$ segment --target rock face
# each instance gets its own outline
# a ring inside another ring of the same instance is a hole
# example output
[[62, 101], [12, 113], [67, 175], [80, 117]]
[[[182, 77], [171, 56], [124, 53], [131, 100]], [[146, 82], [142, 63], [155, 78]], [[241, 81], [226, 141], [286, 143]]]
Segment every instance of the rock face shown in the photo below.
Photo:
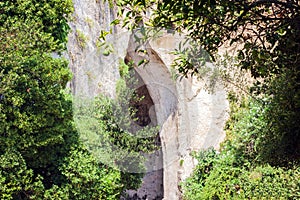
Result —
[[216, 84], [214, 94], [209, 94], [204, 88], [205, 82], [197, 80], [197, 77], [189, 78], [184, 78], [181, 80], [174, 80], [174, 75], [170, 66], [175, 57], [171, 53], [183, 38], [166, 33], [159, 38], [148, 43], [143, 47], [149, 54], [145, 56], [140, 56], [134, 50], [139, 45], [135, 43], [133, 37], [130, 38], [127, 51], [127, 57], [129, 57], [136, 63], [143, 59], [150, 60], [145, 67], [137, 67], [136, 70], [143, 79], [152, 98], [154, 103], [158, 123], [162, 128], [160, 134], [162, 147], [163, 173], [164, 199], [180, 199], [181, 195], [179, 183], [190, 175], [197, 162], [190, 156], [190, 152], [211, 147], [218, 149], [220, 143], [225, 138], [225, 134], [223, 130], [224, 124], [228, 116], [227, 112], [229, 107], [224, 90], [221, 85]]
[[[132, 198], [138, 199], [147, 196], [148, 200], [155, 199], [177, 200], [181, 198], [179, 182], [189, 176], [197, 163], [190, 155], [191, 152], [210, 147], [219, 148], [219, 144], [225, 137], [223, 127], [228, 115], [227, 112], [229, 108], [225, 91], [218, 83], [213, 94], [208, 93], [204, 88], [205, 83], [195, 77], [191, 78], [175, 79], [176, 74], [171, 68], [171, 64], [175, 57], [169, 53], [177, 47], [182, 38], [166, 32], [160, 37], [140, 47], [135, 41], [133, 34], [117, 28], [112, 28], [112, 33], [106, 40], [114, 46], [114, 52], [107, 56], [103, 55], [97, 46], [97, 42], [101, 30], [110, 30], [109, 23], [115, 19], [115, 10], [103, 1], [87, 0], [74, 0], [75, 11], [73, 19], [70, 23], [72, 31], [69, 36], [67, 57], [70, 61], [70, 67], [73, 73], [73, 79], [70, 84], [73, 94], [92, 98], [101, 92], [114, 98], [115, 94], [116, 83], [120, 76], [118, 70], [119, 60], [129, 60], [137, 63], [143, 59], [149, 60], [145, 66], [135, 66], [135, 72], [141, 81], [140, 87], [136, 88], [139, 93], [146, 95], [145, 105], [136, 105], [140, 108], [146, 108], [139, 111], [144, 117], [140, 124], [153, 123], [161, 126], [160, 137], [161, 150], [147, 156], [148, 160], [146, 164], [148, 171], [143, 180], [143, 184], [138, 191], [127, 191]], [[136, 51], [137, 48], [143, 48], [148, 54], [141, 54]], [[150, 113], [145, 114], [145, 110]]]
[[123, 34], [124, 30], [114, 27], [111, 34], [107, 36], [107, 43], [114, 46], [114, 52], [106, 56], [102, 55], [103, 49], [100, 45], [99, 37], [102, 31], [110, 31], [110, 24], [116, 17], [116, 11], [109, 5], [108, 1], [88, 0], [73, 0], [74, 8], [74, 13], [72, 19], [69, 23], [71, 30], [68, 39], [67, 50], [67, 56], [69, 59], [71, 69], [73, 73], [73, 79], [70, 84], [73, 94], [89, 97], [93, 97], [100, 93], [103, 93], [113, 97], [115, 93], [116, 83], [120, 76], [118, 71], [119, 59], [125, 57], [126, 49], [127, 48], [128, 34]]

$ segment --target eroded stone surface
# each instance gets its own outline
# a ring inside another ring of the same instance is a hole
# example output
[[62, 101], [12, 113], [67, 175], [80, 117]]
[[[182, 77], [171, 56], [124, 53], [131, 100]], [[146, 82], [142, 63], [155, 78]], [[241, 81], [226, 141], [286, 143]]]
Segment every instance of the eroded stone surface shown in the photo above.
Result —
[[88, 97], [93, 97], [100, 93], [102, 93], [114, 97], [117, 79], [120, 78], [118, 68], [119, 64], [119, 60], [125, 57], [126, 50], [129, 36], [128, 32], [117, 27], [112, 29], [112, 34], [107, 36], [107, 44], [112, 44], [114, 48], [112, 53], [108, 55], [103, 55], [103, 48], [99, 48], [99, 38], [101, 31], [109, 31], [111, 22], [116, 19], [116, 9], [112, 8], [107, 1], [83, 0], [73, 0], [74, 6], [74, 11], [72, 19], [69, 23], [71, 30], [68, 37], [67, 50], [67, 56], [69, 60], [71, 69], [73, 73], [73, 78], [70, 84], [73, 94]]
[[[110, 7], [107, 2], [90, 0], [74, 0], [75, 11], [73, 19], [70, 23], [72, 31], [69, 36], [68, 49], [68, 57], [70, 61], [70, 67], [73, 73], [73, 79], [70, 86], [74, 94], [92, 98], [101, 92], [114, 98], [116, 85], [119, 75], [118, 67], [120, 59], [124, 58], [138, 62], [146, 57], [150, 62], [145, 66], [137, 67], [136, 70], [143, 81], [144, 87], [150, 95], [154, 106], [149, 116], [156, 116], [156, 122], [160, 127], [161, 150], [149, 156], [148, 171], [144, 179], [142, 187], [137, 191], [132, 191], [132, 195], [137, 199], [147, 195], [147, 200], [163, 198], [169, 200], [180, 199], [181, 195], [178, 184], [191, 174], [197, 162], [190, 156], [191, 152], [210, 147], [218, 148], [225, 135], [223, 127], [228, 115], [227, 112], [229, 107], [226, 98], [226, 94], [221, 85], [217, 85], [213, 95], [204, 90], [204, 82], [193, 78], [174, 79], [174, 73], [170, 66], [175, 57], [169, 53], [177, 47], [182, 38], [178, 36], [166, 33], [162, 37], [152, 41], [143, 47], [150, 53], [146, 56], [138, 54], [135, 50], [138, 46], [129, 32], [117, 28], [113, 28], [113, 34], [106, 39], [113, 44], [115, 52], [105, 57], [97, 48], [96, 44], [101, 30], [108, 30], [110, 22], [114, 20], [116, 11]], [[79, 44], [79, 33], [83, 33], [86, 38], [84, 47]]]
[[164, 196], [165, 199], [180, 199], [181, 195], [178, 183], [190, 175], [197, 162], [191, 157], [190, 152], [211, 147], [218, 149], [225, 136], [223, 129], [224, 124], [228, 116], [227, 112], [229, 107], [228, 103], [226, 99], [226, 94], [222, 86], [217, 84], [214, 89], [215, 93], [211, 94], [204, 88], [205, 82], [199, 80], [195, 77], [191, 78], [185, 78], [176, 80], [172, 78], [172, 73], [171, 64], [175, 57], [170, 52], [177, 48], [179, 43], [183, 39], [178, 36], [169, 34], [165, 34], [164, 36], [147, 44], [143, 48], [149, 53], [144, 57], [131, 50], [138, 48], [132, 37], [129, 41], [127, 56], [137, 63], [142, 59], [146, 59], [149, 61], [147, 65], [136, 69], [145, 82], [154, 102], [158, 123], [162, 127], [160, 135], [161, 136], [163, 160]]

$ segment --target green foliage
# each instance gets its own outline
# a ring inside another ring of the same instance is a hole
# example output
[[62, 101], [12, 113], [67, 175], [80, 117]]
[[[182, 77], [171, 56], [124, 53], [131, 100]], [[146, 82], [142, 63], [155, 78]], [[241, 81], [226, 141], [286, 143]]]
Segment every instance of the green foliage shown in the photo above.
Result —
[[57, 41], [61, 45], [63, 45], [59, 47], [64, 47], [64, 43], [67, 41], [67, 36], [69, 28], [67, 22], [67, 18], [73, 11], [73, 5], [71, 0], [60, 1], [56, 0], [52, 0], [45, 2], [41, 2], [37, 0], [20, 0], [16, 1], [4, 1], [0, 2], [0, 9], [1, 13], [0, 22], [1, 27], [6, 21], [13, 20], [25, 22], [30, 21], [34, 21], [40, 25], [40, 29], [44, 32], [50, 34], [56, 42]]
[[[292, 136], [288, 133], [295, 133], [295, 130], [282, 130], [279, 132], [277, 128], [285, 127], [289, 120], [276, 124], [277, 120], [277, 113], [271, 112], [271, 107], [278, 108], [275, 97], [268, 99], [262, 99], [261, 101], [253, 100], [247, 101], [240, 104], [236, 101], [232, 101], [232, 111], [231, 118], [227, 123], [227, 139], [222, 146], [222, 151], [218, 154], [211, 150], [200, 152], [195, 155], [199, 162], [192, 176], [183, 183], [183, 187], [185, 199], [298, 199], [300, 194], [299, 174], [300, 170], [297, 154], [297, 147], [293, 141], [297, 135]], [[288, 110], [284, 109], [281, 114], [291, 116]], [[293, 148], [293, 153], [289, 153], [290, 148]], [[269, 128], [273, 122], [273, 129]], [[234, 96], [230, 99], [234, 100]]]
[[123, 186], [120, 180], [121, 173], [106, 166], [100, 165], [81, 143], [78, 133], [75, 129], [72, 108], [72, 99], [65, 89], [67, 83], [71, 77], [67, 61], [62, 58], [55, 58], [51, 55], [54, 51], [59, 54], [65, 45], [68, 27], [66, 22], [66, 18], [72, 10], [72, 1], [21, 1], [0, 1], [0, 80], [0, 199], [118, 199]]
[[210, 61], [209, 55], [208, 55], [202, 47], [200, 47], [196, 44], [188, 40], [179, 43], [179, 47], [172, 53], [176, 56], [172, 65], [174, 68], [178, 70], [178, 72], [186, 77], [189, 75], [193, 76], [196, 72], [196, 74], [200, 74], [201, 77], [203, 77], [212, 69], [206, 68], [204, 68], [205, 64]]
[[300, 172], [299, 161], [299, 103], [299, 91], [295, 85], [297, 85], [297, 73], [291, 70], [287, 70], [279, 76], [273, 76], [271, 80], [268, 80], [269, 86], [262, 91], [263, 87], [259, 86], [259, 90], [254, 89], [255, 92], [260, 91], [259, 95], [254, 92], [255, 98], [237, 98], [238, 94], [230, 93], [229, 98], [231, 105], [231, 113], [226, 125], [227, 140], [222, 144], [222, 148], [220, 154], [213, 153], [210, 149], [208, 152], [200, 152], [196, 157], [199, 162], [192, 176], [183, 183], [184, 199], [299, 199], [300, 195], [299, 172]]
[[98, 51], [99, 51], [100, 53], [101, 51], [104, 56], [108, 56], [115, 51], [114, 50], [114, 49], [112, 44], [106, 41], [106, 36], [112, 33], [112, 28], [110, 28], [110, 31], [106, 31], [102, 30], [101, 29], [100, 34], [96, 42], [96, 46]]
[[131, 66], [126, 64], [123, 60], [121, 60], [119, 66], [119, 72], [121, 79], [119, 80], [124, 80], [125, 82], [124, 78], [125, 80], [129, 75], [129, 71], [132, 67]]
[[236, 165], [235, 161], [240, 159], [230, 152], [222, 153], [219, 155], [210, 150], [206, 152], [199, 152], [198, 159], [199, 163], [192, 176], [186, 180], [186, 181], [183, 185], [184, 195], [184, 199], [194, 200], [205, 199], [298, 199], [300, 196], [299, 190], [300, 185], [299, 184], [300, 168], [287, 169], [278, 167], [273, 167], [269, 165], [251, 166], [250, 162], [243, 166], [241, 165]]
[[193, 155], [199, 162], [194, 171], [192, 176], [189, 178], [183, 183], [181, 183], [181, 186], [184, 192], [184, 198], [187, 199], [201, 199], [202, 194], [198, 191], [201, 191], [205, 185], [206, 179], [209, 175], [216, 157], [216, 152], [212, 149], [210, 149], [206, 151], [202, 151], [198, 153], [194, 152]]
[[[300, 44], [299, 40], [300, 26], [299, 3], [295, 1], [227, 1], [218, 0], [210, 1], [199, 0], [193, 1], [170, 0], [166, 1], [133, 1], [119, 0], [120, 12], [124, 25], [130, 29], [143, 26], [149, 26], [170, 29], [186, 33], [198, 45], [176, 52], [177, 57], [173, 65], [183, 75], [201, 75], [204, 69], [203, 59], [198, 60], [202, 48], [208, 52], [213, 61], [216, 61], [218, 50], [223, 45], [227, 46], [238, 45], [236, 64], [239, 68], [249, 70], [254, 78], [259, 78], [250, 91], [244, 91], [254, 97], [248, 101], [240, 102], [242, 98], [238, 98], [237, 104], [231, 106], [232, 110], [231, 117], [226, 126], [227, 140], [223, 145], [220, 154], [209, 152], [206, 156], [199, 158], [199, 164], [193, 176], [187, 180], [183, 187], [185, 199], [299, 199], [299, 184], [300, 132], [299, 113], [300, 108], [299, 85]], [[152, 11], [151, 17], [145, 17], [148, 10]]]
[[83, 49], [86, 48], [87, 42], [88, 42], [88, 38], [82, 31], [77, 29], [76, 32], [76, 37], [78, 45]]
[[232, 152], [221, 153], [219, 155], [210, 150], [206, 152], [200, 152], [197, 156], [199, 163], [194, 171], [193, 175], [189, 178], [186, 181], [183, 185], [184, 199], [194, 200], [205, 199], [298, 199], [300, 194], [299, 191], [300, 187], [299, 183], [300, 173], [300, 168], [296, 167], [289, 169], [267, 165], [253, 165], [249, 162], [242, 164], [237, 160], [244, 160], [238, 157]]
[[286, 70], [286, 71], [275, 77], [271, 80], [263, 102], [261, 118], [260, 117], [257, 121], [266, 123], [262, 127], [262, 132], [258, 135], [263, 139], [256, 141], [257, 145], [257, 151], [260, 152], [262, 159], [274, 165], [286, 165], [287, 163], [300, 158], [300, 148], [299, 144], [300, 136], [300, 125], [299, 121], [300, 117], [299, 108], [300, 108], [299, 99], [299, 90], [298, 86], [299, 81], [297, 72], [290, 70]]
[[82, 149], [75, 148], [70, 151], [70, 155], [64, 159], [60, 168], [63, 174], [66, 178], [66, 182], [62, 185], [61, 189], [64, 193], [64, 195], [68, 194], [68, 199], [111, 199], [118, 199], [122, 188], [123, 188], [120, 182], [120, 172], [116, 170], [107, 167], [99, 164], [93, 156], [86, 150]]
[[[197, 0], [188, 2], [179, 0], [163, 1], [152, 0], [148, 1], [135, 0], [135, 1], [120, 0], [118, 2], [120, 15], [123, 19], [123, 24], [130, 28], [140, 26], [142, 21], [149, 26], [176, 30], [178, 32], [185, 32], [214, 58], [219, 47], [226, 43], [230, 45], [239, 44], [243, 47], [239, 51], [239, 57], [243, 68], [250, 69], [254, 76], [267, 76], [271, 74], [278, 73], [280, 68], [285, 67], [284, 63], [299, 57], [299, 21], [300, 17], [298, 12], [300, 8], [298, 2], [264, 1], [224, 1], [220, 0], [210, 1]], [[149, 19], [145, 14], [150, 10], [153, 12]]]
[[143, 16], [146, 14], [147, 8], [151, 8], [150, 7], [154, 1], [150, 0], [151, 1], [145, 0], [132, 0], [134, 1], [126, 0], [119, 0], [117, 1], [118, 9], [118, 14], [123, 17], [125, 15], [126, 17], [122, 19], [123, 27], [127, 27], [131, 30], [133, 30], [135, 28], [139, 27], [140, 24], [143, 23]]
[[[23, 159], [21, 154], [14, 149], [10, 148], [4, 153], [0, 157], [0, 164], [1, 162], [0, 171], [0, 195], [1, 199], [21, 199], [27, 196], [31, 196], [31, 198], [36, 199], [41, 199], [43, 192], [44, 188], [41, 181], [42, 177], [38, 176], [34, 178], [32, 170], [28, 170], [26, 166], [25, 160]], [[20, 190], [23, 193], [19, 193]]]
[[69, 129], [69, 123], [71, 119], [71, 102], [67, 99], [63, 90], [67, 82], [70, 78], [70, 75], [66, 60], [62, 59], [55, 59], [51, 57], [50, 52], [57, 48], [57, 44], [50, 35], [44, 32], [39, 26], [39, 22], [29, 21], [24, 22], [11, 20], [9, 19], [0, 27], [1, 31], [1, 57], [0, 61], [1, 71], [1, 80], [0, 89], [2, 98], [0, 103], [1, 129], [1, 144], [0, 152], [4, 152], [6, 148], [14, 146], [25, 158], [31, 160], [36, 160], [36, 162], [29, 162], [33, 167], [41, 165], [47, 165], [48, 160], [39, 154], [42, 149], [50, 145], [59, 144], [63, 142], [64, 132]]
[[158, 127], [141, 127], [135, 122], [139, 119], [136, 116], [136, 111], [131, 104], [133, 102], [138, 102], [143, 98], [136, 95], [133, 89], [128, 88], [127, 84], [130, 82], [136, 82], [129, 78], [128, 66], [121, 62], [120, 71], [123, 77], [117, 83], [117, 96], [115, 100], [105, 96], [100, 95], [94, 99], [79, 99], [75, 100], [75, 120], [83, 142], [86, 144], [90, 152], [96, 157], [98, 161], [108, 166], [112, 167], [121, 171], [121, 182], [126, 189], [136, 189], [140, 184], [145, 169], [144, 162], [144, 154], [157, 150], [156, 140], [158, 131]]

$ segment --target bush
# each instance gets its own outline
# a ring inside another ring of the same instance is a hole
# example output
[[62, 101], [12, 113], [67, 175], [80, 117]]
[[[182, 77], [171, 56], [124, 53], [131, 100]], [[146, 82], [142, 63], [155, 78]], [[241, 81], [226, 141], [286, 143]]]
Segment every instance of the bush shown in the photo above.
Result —
[[199, 162], [191, 177], [189, 178], [182, 184], [184, 193], [184, 199], [188, 200], [215, 199], [294, 199], [300, 199], [300, 167], [287, 168], [271, 166], [267, 164], [263, 165], [252, 166], [249, 162], [242, 165], [236, 165], [235, 163], [236, 157], [230, 153], [217, 155], [211, 151], [206, 152], [200, 152], [197, 158]]
[[65, 45], [68, 29], [66, 16], [72, 12], [72, 1], [63, 1], [51, 0], [47, 1], [21, 0], [19, 1], [0, 1], [0, 55], [0, 155], [0, 199], [7, 199], [118, 199], [124, 185], [120, 182], [121, 172], [99, 164], [92, 155], [81, 142], [74, 125], [72, 105], [72, 99], [65, 89], [67, 83], [71, 77], [67, 61], [62, 58], [54, 58], [51, 54], [55, 52], [60, 53]]
[[131, 104], [132, 101], [140, 101], [143, 97], [138, 97], [134, 90], [127, 87], [126, 82], [136, 82], [132, 80], [124, 80], [122, 77], [117, 84], [117, 96], [115, 100], [105, 96], [100, 95], [93, 99], [89, 99], [79, 98], [75, 100], [75, 111], [74, 116], [81, 139], [88, 149], [95, 157], [98, 161], [106, 165], [120, 170], [121, 176], [121, 182], [125, 189], [135, 189], [139, 187], [141, 183], [141, 179], [145, 170], [144, 162], [145, 162], [144, 154], [153, 152], [159, 148], [156, 143], [158, 135], [158, 126], [148, 127], [137, 126], [136, 122], [139, 117], [135, 115], [136, 111]]
[[[272, 96], [264, 95], [265, 98], [245, 101], [240, 104], [232, 100], [231, 105], [232, 110], [231, 117], [226, 126], [227, 130], [227, 140], [223, 143], [221, 152], [218, 154], [213, 150], [208, 150], [195, 155], [199, 162], [192, 176], [185, 181], [182, 185], [185, 199], [280, 199], [300, 199], [300, 167], [297, 161], [298, 156], [296, 147], [292, 140], [297, 138], [297, 132], [296, 125], [293, 121], [296, 113], [286, 108], [280, 110], [280, 106], [287, 103], [284, 99], [289, 99], [289, 96], [277, 96], [277, 94]], [[286, 151], [287, 147], [294, 147], [293, 154]], [[289, 116], [283, 121], [278, 121], [280, 116]], [[291, 123], [294, 127], [283, 128]], [[275, 86], [280, 82], [275, 82]]]

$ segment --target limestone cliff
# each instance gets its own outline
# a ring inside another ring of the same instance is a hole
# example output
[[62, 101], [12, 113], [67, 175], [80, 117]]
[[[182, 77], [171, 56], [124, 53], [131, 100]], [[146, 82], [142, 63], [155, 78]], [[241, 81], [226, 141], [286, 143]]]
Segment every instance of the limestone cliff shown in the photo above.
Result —
[[210, 147], [218, 148], [225, 135], [223, 128], [227, 116], [228, 106], [225, 92], [221, 85], [216, 86], [215, 93], [209, 94], [204, 88], [204, 82], [199, 80], [195, 77], [191, 78], [174, 79], [174, 72], [170, 66], [175, 57], [169, 53], [175, 49], [182, 38], [166, 32], [160, 37], [144, 45], [147, 55], [140, 55], [136, 50], [138, 45], [135, 41], [132, 33], [126, 31], [119, 28], [113, 28], [112, 34], [107, 37], [107, 41], [114, 45], [114, 51], [109, 55], [103, 55], [96, 43], [101, 30], [109, 30], [109, 23], [115, 19], [116, 14], [114, 9], [102, 1], [88, 0], [74, 0], [75, 12], [70, 23], [72, 31], [69, 36], [68, 49], [68, 57], [70, 61], [70, 67], [73, 73], [73, 79], [70, 86], [74, 94], [89, 97], [102, 93], [114, 97], [116, 82], [120, 76], [118, 70], [119, 60], [131, 60], [137, 63], [143, 58], [149, 61], [145, 66], [135, 67], [135, 72], [141, 80], [140, 87], [135, 88], [148, 95], [148, 102], [152, 102], [151, 105], [146, 106], [149, 111], [149, 115], [161, 127], [160, 136], [161, 149], [148, 157], [147, 166], [148, 170], [141, 188], [137, 191], [128, 191], [129, 195], [145, 196], [149, 199], [160, 199], [173, 200], [180, 199], [180, 193], [179, 182], [189, 176], [196, 164], [194, 159], [190, 156], [190, 152]]

